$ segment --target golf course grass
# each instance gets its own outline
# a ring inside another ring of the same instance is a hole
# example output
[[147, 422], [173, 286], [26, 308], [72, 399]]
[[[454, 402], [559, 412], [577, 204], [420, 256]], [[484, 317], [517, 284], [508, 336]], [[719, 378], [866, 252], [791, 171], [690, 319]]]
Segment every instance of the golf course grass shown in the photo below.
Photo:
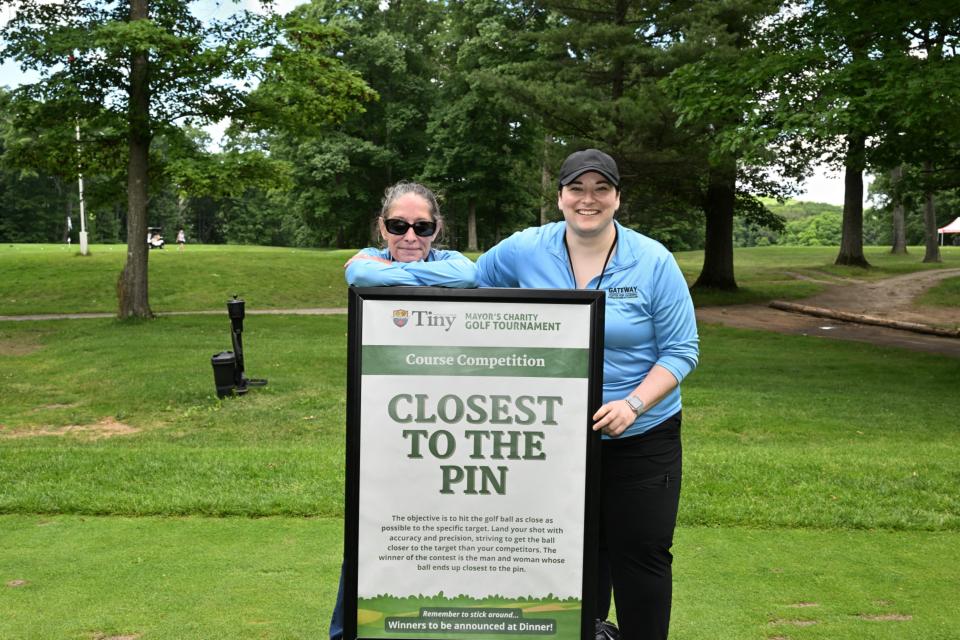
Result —
[[[218, 400], [214, 392], [209, 356], [230, 346], [229, 320], [223, 315], [171, 316], [136, 323], [101, 319], [0, 322], [0, 639], [291, 639], [324, 637], [337, 586], [342, 551], [346, 348], [346, 316], [247, 316], [244, 335], [247, 374], [270, 381], [242, 397]], [[960, 360], [891, 348], [701, 325], [701, 365], [684, 383], [684, 478], [675, 550], [675, 588], [671, 638], [686, 640], [956, 639], [960, 621], [954, 602], [960, 589], [960, 441], [955, 396]], [[151, 300], [155, 310], [220, 309], [234, 290], [260, 309], [343, 306], [342, 261], [352, 253], [244, 247], [192, 247], [151, 257]], [[123, 260], [97, 244], [92, 258], [77, 257], [53, 245], [0, 247], [0, 315], [113, 310], [112, 285]], [[818, 285], [777, 274], [843, 272], [828, 266], [835, 249], [768, 248], [737, 251], [738, 270], [747, 297], [798, 294]], [[889, 276], [909, 268], [898, 259], [884, 262], [879, 248], [867, 257]], [[679, 255], [687, 275], [695, 278], [695, 254]], [[223, 287], [225, 273], [231, 282], [248, 278], [247, 287]], [[947, 266], [960, 266], [960, 253], [945, 254]], [[945, 304], [958, 302], [948, 289]]]

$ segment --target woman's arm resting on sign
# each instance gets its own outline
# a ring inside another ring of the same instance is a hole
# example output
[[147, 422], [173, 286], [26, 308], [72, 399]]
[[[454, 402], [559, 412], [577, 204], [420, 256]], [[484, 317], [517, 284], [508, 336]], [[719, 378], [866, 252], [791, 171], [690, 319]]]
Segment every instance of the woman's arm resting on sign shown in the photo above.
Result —
[[404, 262], [394, 261], [375, 254], [376, 250], [364, 249], [350, 259], [345, 265], [345, 276], [348, 284], [363, 287], [400, 286], [435, 286], [457, 288], [476, 288], [477, 274], [476, 265], [466, 257], [456, 251], [435, 251], [430, 254], [435, 258], [428, 261]]
[[359, 260], [368, 260], [378, 262], [385, 264], [391, 264], [391, 260], [365, 253], [362, 250], [353, 256], [344, 264], [344, 268], [348, 267], [352, 263]]
[[417, 286], [422, 284], [415, 277], [401, 268], [400, 264], [386, 259], [379, 259], [375, 256], [361, 254], [353, 258], [346, 264], [345, 275], [348, 285], [362, 287], [403, 286]]
[[456, 252], [449, 251], [441, 253], [442, 259], [425, 262], [404, 263], [401, 268], [417, 280], [421, 286], [438, 286], [454, 288], [475, 288], [477, 284], [477, 267], [470, 259]]

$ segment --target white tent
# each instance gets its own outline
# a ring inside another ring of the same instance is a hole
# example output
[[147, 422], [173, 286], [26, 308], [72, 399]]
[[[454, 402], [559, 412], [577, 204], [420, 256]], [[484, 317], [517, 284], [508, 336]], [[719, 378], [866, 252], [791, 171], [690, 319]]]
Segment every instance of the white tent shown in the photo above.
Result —
[[943, 227], [938, 229], [938, 233], [940, 237], [940, 244], [943, 245], [944, 238], [945, 234], [960, 234], [960, 217], [957, 217], [954, 221]]

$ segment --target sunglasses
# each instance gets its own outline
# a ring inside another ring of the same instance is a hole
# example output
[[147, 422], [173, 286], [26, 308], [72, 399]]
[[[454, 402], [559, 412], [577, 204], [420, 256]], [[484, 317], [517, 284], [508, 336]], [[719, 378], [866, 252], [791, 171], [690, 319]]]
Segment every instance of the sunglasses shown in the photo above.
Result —
[[437, 223], [433, 221], [421, 220], [411, 224], [401, 219], [384, 219], [384, 225], [387, 231], [393, 235], [403, 236], [412, 227], [416, 235], [422, 237], [431, 237], [436, 231], [437, 227]]

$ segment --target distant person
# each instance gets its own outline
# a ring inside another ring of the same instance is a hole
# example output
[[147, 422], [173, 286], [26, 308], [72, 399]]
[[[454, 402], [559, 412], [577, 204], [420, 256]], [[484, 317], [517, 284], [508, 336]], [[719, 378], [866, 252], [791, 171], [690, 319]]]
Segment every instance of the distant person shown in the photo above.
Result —
[[165, 244], [163, 238], [159, 233], [155, 233], [149, 238], [150, 249], [163, 249]]
[[178, 245], [178, 251], [182, 251], [184, 247], [185, 243], [185, 234], [182, 228], [177, 233], [176, 241]]
[[[390, 286], [434, 286], [460, 288], [476, 288], [476, 266], [469, 258], [455, 251], [433, 249], [432, 245], [442, 230], [442, 220], [436, 198], [430, 189], [418, 183], [401, 182], [387, 188], [377, 222], [379, 232], [386, 244], [386, 248], [369, 247], [362, 250], [345, 263], [345, 277], [349, 285], [367, 287]], [[341, 640], [343, 636], [344, 612], [343, 587], [343, 572], [341, 572], [337, 598], [328, 632], [331, 640]]]

